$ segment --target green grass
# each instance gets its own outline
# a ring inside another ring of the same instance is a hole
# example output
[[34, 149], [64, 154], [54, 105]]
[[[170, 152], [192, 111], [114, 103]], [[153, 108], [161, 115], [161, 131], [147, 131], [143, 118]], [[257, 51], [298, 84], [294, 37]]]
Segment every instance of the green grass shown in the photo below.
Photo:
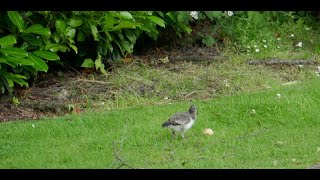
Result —
[[[104, 76], [99, 80], [107, 82], [111, 90], [101, 90], [98, 88], [84, 91], [86, 96], [92, 99], [92, 96], [98, 97], [92, 101], [92, 106], [112, 109], [125, 108], [129, 106], [144, 105], [155, 105], [164, 104], [171, 102], [189, 101], [193, 99], [210, 99], [225, 96], [250, 92], [255, 92], [271, 88], [276, 88], [287, 82], [294, 81], [304, 81], [314, 77], [317, 69], [316, 65], [310, 66], [306, 66], [302, 69], [298, 69], [298, 65], [289, 67], [280, 67], [256, 66], [243, 63], [245, 57], [241, 56], [231, 56], [229, 60], [225, 60], [221, 63], [212, 63], [208, 65], [204, 63], [180, 62], [170, 64], [158, 67], [151, 67], [143, 64], [135, 63], [118, 67], [109, 76], [106, 80]], [[99, 79], [96, 77], [91, 80]], [[76, 93], [79, 94], [83, 91]]]
[[[299, 84], [277, 88], [255, 93], [246, 93], [204, 101], [184, 102], [154, 106], [135, 106], [115, 110], [99, 112], [89, 112], [79, 115], [70, 115], [63, 117], [40, 120], [0, 123], [0, 168], [117, 168], [122, 164], [115, 158], [114, 151], [128, 165], [135, 168], [306, 168], [320, 161], [320, 124], [319, 120], [320, 96], [320, 79], [314, 79]], [[167, 129], [162, 128], [161, 125], [169, 116], [178, 111], [186, 111], [191, 103], [195, 103], [198, 108], [198, 118], [193, 128], [185, 134], [186, 138], [171, 139], [171, 132]], [[202, 134], [203, 128], [210, 128], [214, 129], [214, 135], [209, 137]], [[276, 97], [278, 93], [282, 95], [280, 99]], [[255, 108], [256, 114], [250, 112]], [[128, 168], [126, 165], [120, 168]]]

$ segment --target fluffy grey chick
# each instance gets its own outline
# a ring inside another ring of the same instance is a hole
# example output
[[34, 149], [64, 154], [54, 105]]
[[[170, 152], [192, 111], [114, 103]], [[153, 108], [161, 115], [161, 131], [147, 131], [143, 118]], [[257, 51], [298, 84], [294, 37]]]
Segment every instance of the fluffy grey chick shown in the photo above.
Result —
[[180, 132], [183, 139], [184, 137], [184, 133], [192, 127], [196, 119], [197, 110], [195, 105], [193, 105], [190, 107], [188, 112], [182, 112], [174, 114], [173, 116], [169, 118], [169, 120], [162, 124], [162, 127], [166, 127], [171, 129], [174, 137], [176, 132]]

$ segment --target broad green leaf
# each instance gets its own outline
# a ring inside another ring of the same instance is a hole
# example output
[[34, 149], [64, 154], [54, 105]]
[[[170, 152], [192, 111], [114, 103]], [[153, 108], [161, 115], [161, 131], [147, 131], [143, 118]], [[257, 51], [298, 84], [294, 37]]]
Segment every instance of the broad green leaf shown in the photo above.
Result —
[[30, 33], [42, 35], [51, 35], [51, 33], [49, 29], [48, 28], [44, 28], [42, 25], [38, 24], [33, 24], [35, 25], [32, 25], [24, 31], [26, 33]]
[[165, 21], [162, 19], [158, 17], [154, 16], [148, 16], [147, 18], [159, 25], [159, 26], [164, 27], [165, 27]]
[[89, 22], [92, 34], [94, 38], [94, 41], [99, 41], [98, 32], [96, 23], [92, 21]]
[[25, 28], [25, 23], [22, 17], [19, 12], [15, 11], [8, 11], [8, 15], [10, 19], [13, 23], [14, 24], [18, 27], [20, 32], [22, 32]]
[[82, 19], [76, 17], [72, 17], [67, 24], [72, 27], [74, 27], [74, 28], [82, 25], [83, 23]]
[[209, 19], [212, 20], [214, 19], [212, 18], [215, 18], [220, 19], [222, 15], [222, 12], [220, 11], [204, 11], [204, 12]]
[[183, 29], [183, 31], [187, 32], [189, 35], [192, 31], [192, 29], [186, 25], [184, 24], [179, 23], [179, 25], [178, 23], [179, 27]]
[[2, 74], [6, 79], [8, 83], [9, 87], [13, 88], [12, 87], [14, 86], [14, 82], [22, 86], [25, 85], [23, 86], [28, 86], [28, 83], [23, 79], [28, 79], [24, 76], [19, 74], [15, 74], [6, 72], [2, 72]]
[[112, 53], [112, 59], [115, 61], [117, 61], [121, 59], [121, 56], [118, 50], [119, 49], [115, 49]]
[[119, 51], [120, 49], [121, 54], [124, 55], [124, 51], [122, 45], [117, 41], [119, 40], [115, 40], [113, 41], [117, 44]]
[[132, 15], [130, 15], [132, 14], [127, 11], [121, 11], [119, 15], [120, 15], [120, 17], [127, 19], [133, 19]]
[[97, 58], [95, 61], [95, 66], [97, 71], [102, 65], [101, 58]]
[[111, 35], [108, 31], [104, 31], [104, 32], [106, 36], [108, 41], [111, 42], [113, 40], [113, 36], [111, 36]]
[[48, 68], [49, 68], [45, 61], [42, 59], [34, 55], [30, 54], [28, 58], [34, 63], [33, 68], [34, 68], [39, 71], [42, 71], [47, 72]]
[[131, 43], [135, 43], [137, 39], [137, 36], [136, 38], [135, 33], [131, 32], [133, 31], [127, 30], [125, 32], [126, 37], [130, 40]]
[[54, 61], [56, 60], [60, 60], [60, 57], [55, 53], [48, 51], [34, 51], [33, 54], [35, 54], [35, 55], [45, 59], [48, 60]]
[[52, 35], [52, 38], [56, 41], [54, 42], [59, 43], [61, 39], [57, 32], [54, 32]]
[[66, 33], [65, 33], [68, 38], [73, 39], [74, 38], [76, 33], [76, 29], [71, 27], [67, 27], [66, 29]]
[[78, 31], [77, 40], [78, 41], [83, 42], [81, 41], [85, 41], [86, 37], [85, 33], [82, 31]]
[[31, 46], [29, 44], [29, 43], [25, 41], [24, 41], [22, 45], [21, 44], [21, 49], [23, 49], [27, 51], [26, 49]]
[[46, 44], [45, 50], [50, 50], [51, 52], [55, 52], [59, 51], [63, 52], [70, 51], [70, 50], [67, 46], [58, 44], [48, 44], [47, 46]]
[[120, 41], [121, 46], [129, 53], [132, 53], [133, 51], [133, 44], [127, 41]]
[[9, 55], [17, 57], [27, 57], [28, 55], [28, 53], [24, 50], [20, 48], [16, 48], [12, 47], [13, 48], [1, 48], [0, 51], [2, 51], [5, 55]]
[[41, 37], [39, 36], [41, 35], [37, 35], [37, 36], [33, 34], [23, 34], [25, 33], [21, 34], [21, 37], [26, 41], [32, 45], [34, 46], [38, 46], [39, 47], [43, 45], [43, 42]]
[[65, 32], [67, 27], [65, 21], [61, 19], [59, 19], [55, 22], [55, 26], [57, 31], [60, 36], [60, 37], [64, 37], [65, 36]]
[[77, 55], [78, 53], [78, 48], [74, 45], [70, 43], [67, 44], [74, 50]]
[[12, 67], [16, 67], [18, 64], [8, 61], [4, 58], [0, 58], [0, 65], [2, 63], [10, 65]]
[[6, 75], [3, 73], [2, 75], [4, 76], [8, 83], [9, 87], [13, 88], [12, 87], [14, 86], [14, 82], [13, 82], [12, 78], [11, 78], [7, 75]]
[[33, 62], [32, 63], [29, 59], [20, 57], [15, 57], [10, 56], [6, 57], [7, 61], [18, 65], [29, 65], [33, 66], [34, 65]]
[[136, 29], [134, 28], [139, 27], [143, 24], [139, 23], [138, 23], [130, 21], [124, 21], [120, 22], [116, 27], [115, 25], [114, 30], [118, 30], [120, 29], [127, 28]]
[[108, 30], [113, 28], [113, 27], [116, 22], [115, 23], [115, 19], [110, 13], [106, 13], [105, 16], [104, 30]]
[[85, 59], [81, 66], [81, 67], [90, 68], [94, 68], [95, 64], [91, 58], [86, 58], [88, 59]]
[[164, 18], [164, 14], [160, 11], [157, 11], [158, 14], [163, 18]]
[[165, 14], [168, 15], [170, 19], [174, 22], [178, 22], [177, 21], [175, 14], [174, 16], [172, 12], [169, 12]]
[[140, 29], [147, 32], [150, 32], [150, 29], [149, 28], [145, 26], [141, 26]]
[[10, 35], [0, 38], [0, 45], [5, 45], [5, 46], [9, 45], [13, 45], [13, 44], [17, 43], [16, 39], [13, 35]]

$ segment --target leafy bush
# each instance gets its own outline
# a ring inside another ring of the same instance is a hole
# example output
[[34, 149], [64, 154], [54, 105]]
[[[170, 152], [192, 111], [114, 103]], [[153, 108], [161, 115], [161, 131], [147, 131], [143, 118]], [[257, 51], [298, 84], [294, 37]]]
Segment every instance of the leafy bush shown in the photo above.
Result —
[[[11, 93], [15, 83], [21, 86], [28, 86], [27, 79], [37, 74], [38, 71], [42, 71], [47, 72], [48, 68], [46, 61], [52, 61], [59, 60], [59, 56], [52, 52], [46, 50], [43, 41], [46, 38], [51, 35], [50, 29], [44, 27], [40, 24], [31, 24], [23, 19], [20, 13], [12, 11], [13, 12], [1, 12], [0, 15], [1, 19], [0, 24], [0, 72], [0, 92], [4, 93], [6, 88], [10, 94]], [[22, 13], [24, 17], [30, 16], [30, 13]]]
[[225, 45], [232, 48], [240, 53], [254, 53], [258, 52], [261, 53], [265, 51], [290, 50], [294, 50], [298, 51], [302, 48], [298, 45], [303, 43], [303, 47], [310, 46], [315, 43], [313, 30], [317, 29], [317, 26], [312, 15], [308, 12], [294, 12], [290, 11], [286, 12], [276, 11], [267, 11], [263, 12], [255, 11], [236, 11], [233, 16], [230, 16], [219, 21], [222, 30], [221, 35], [227, 37], [228, 41], [225, 41]]
[[[22, 12], [10, 11], [8, 12], [0, 12], [0, 93], [5, 93], [6, 89], [11, 94], [15, 84], [28, 87], [28, 79], [37, 75], [39, 71], [47, 72], [49, 68], [48, 61], [54, 61], [54, 63], [68, 63], [74, 66], [89, 68], [95, 68], [105, 74], [105, 65], [106, 61], [116, 61], [121, 59], [132, 53], [135, 44], [138, 38], [146, 35], [157, 41], [160, 31], [169, 26], [174, 29], [177, 35], [180, 36], [184, 33], [190, 33], [192, 30], [189, 24], [197, 20], [202, 20], [208, 18], [212, 21], [221, 16], [221, 12], [210, 11], [191, 13], [188, 11], [168, 12], [154, 11], [112, 11], [108, 12], [94, 11], [79, 11], [57, 12], [44, 11], [36, 12], [28, 11]], [[212, 38], [204, 37], [204, 43], [208, 45], [212, 44]]]

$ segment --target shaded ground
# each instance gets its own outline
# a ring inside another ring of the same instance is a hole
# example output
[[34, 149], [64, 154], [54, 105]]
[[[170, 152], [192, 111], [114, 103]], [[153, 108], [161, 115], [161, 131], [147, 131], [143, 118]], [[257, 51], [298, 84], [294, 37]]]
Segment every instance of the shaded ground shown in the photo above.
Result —
[[[106, 77], [92, 70], [87, 70], [79, 71], [72, 69], [67, 69], [67, 70], [48, 73], [49, 74], [40, 74], [31, 87], [26, 89], [18, 89], [15, 91], [15, 95], [20, 101], [19, 105], [13, 104], [11, 98], [8, 96], [2, 96], [0, 102], [0, 122], [19, 120], [38, 119], [44, 117], [60, 116], [71, 112], [78, 113], [84, 110], [89, 103], [89, 100], [94, 100], [103, 97], [107, 99], [114, 99], [117, 94], [114, 86], [110, 85]], [[156, 48], [148, 50], [144, 55], [134, 55], [124, 60], [126, 64], [136, 62], [156, 67], [164, 66], [175, 71], [179, 71], [179, 67], [173, 62], [182, 61], [201, 61], [201, 63], [211, 63], [216, 61], [220, 61], [221, 57], [219, 57], [217, 52], [218, 48], [190, 47], [186, 48], [178, 48], [170, 50], [165, 50]], [[95, 104], [90, 104], [91, 108], [95, 106]]]

